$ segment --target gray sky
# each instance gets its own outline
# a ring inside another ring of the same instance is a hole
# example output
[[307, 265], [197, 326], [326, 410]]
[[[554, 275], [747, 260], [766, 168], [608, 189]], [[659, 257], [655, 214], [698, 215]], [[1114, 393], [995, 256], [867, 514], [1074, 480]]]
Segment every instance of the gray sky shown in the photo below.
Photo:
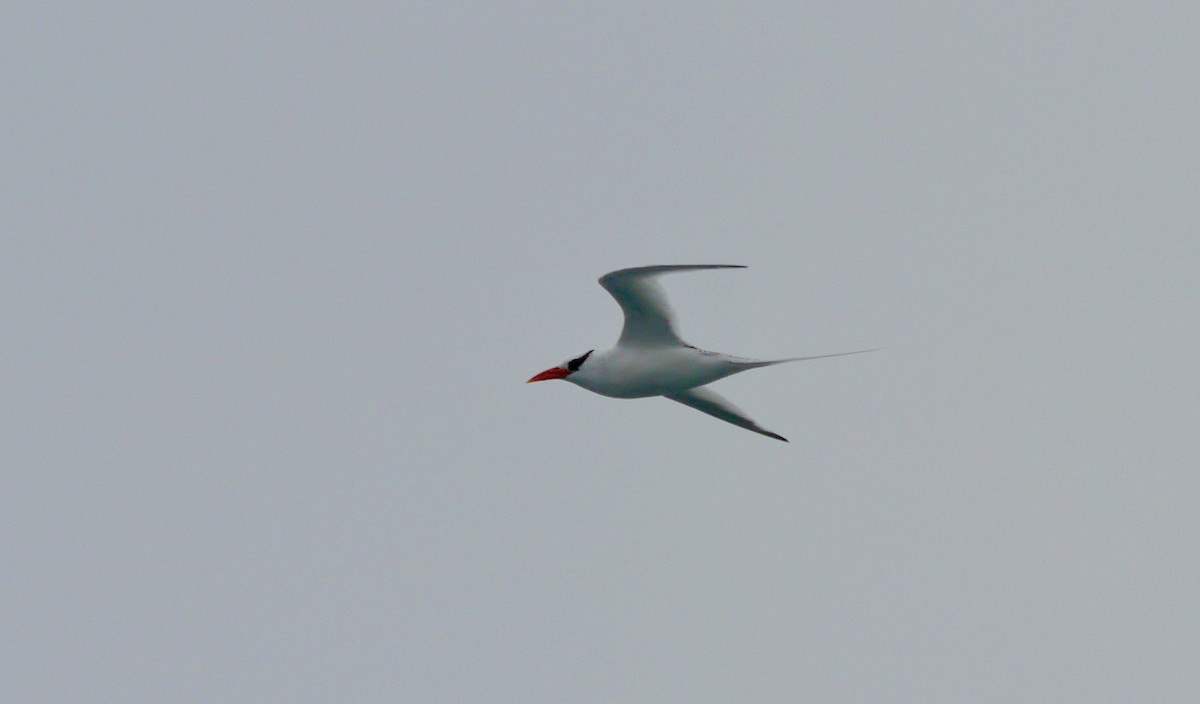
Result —
[[[485, 4], [472, 8], [379, 3], [18, 4], [0, 22], [3, 383], [0, 494], [0, 700], [15, 702], [969, 702], [1188, 702], [1200, 700], [1200, 494], [1195, 446], [1200, 417], [1200, 137], [1200, 9], [1192, 3], [657, 4]], [[737, 263], [751, 268], [667, 278], [687, 339], [709, 349], [763, 357], [885, 346], [880, 353], [761, 370], [719, 382], [717, 389], [792, 443], [777, 443], [663, 400], [612, 401], [564, 384], [523, 385], [533, 372], [617, 338], [620, 312], [594, 280], [613, 268], [658, 263]]]

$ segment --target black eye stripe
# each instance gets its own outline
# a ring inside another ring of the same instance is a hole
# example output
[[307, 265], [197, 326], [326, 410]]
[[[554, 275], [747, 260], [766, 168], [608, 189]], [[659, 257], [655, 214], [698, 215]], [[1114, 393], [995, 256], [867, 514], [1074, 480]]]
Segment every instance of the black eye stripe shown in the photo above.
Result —
[[573, 372], [577, 371], [588, 357], [591, 355], [594, 350], [590, 350], [590, 351], [579, 357], [568, 362], [567, 367], [568, 371]]

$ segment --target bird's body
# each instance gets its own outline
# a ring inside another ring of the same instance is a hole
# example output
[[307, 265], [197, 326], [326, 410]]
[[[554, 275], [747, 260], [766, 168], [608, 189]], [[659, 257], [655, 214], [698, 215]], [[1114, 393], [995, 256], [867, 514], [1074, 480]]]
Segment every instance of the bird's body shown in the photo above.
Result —
[[706, 387], [709, 383], [746, 370], [787, 362], [859, 353], [853, 352], [773, 360], [754, 360], [700, 349], [683, 341], [676, 328], [674, 314], [657, 277], [665, 273], [725, 268], [745, 268], [737, 265], [668, 265], [623, 269], [606, 274], [598, 282], [615, 297], [625, 315], [625, 324], [618, 344], [600, 353], [594, 350], [536, 375], [529, 382], [553, 379], [563, 379], [600, 395], [626, 399], [661, 396], [692, 407], [733, 424], [786, 442], [786, 438], [760, 427], [733, 404]]
[[763, 364], [729, 355], [701, 350], [692, 346], [681, 346], [638, 348], [618, 345], [606, 350], [594, 353], [578, 371], [567, 376], [565, 380], [604, 396], [627, 399], [659, 396], [708, 384], [725, 377]]

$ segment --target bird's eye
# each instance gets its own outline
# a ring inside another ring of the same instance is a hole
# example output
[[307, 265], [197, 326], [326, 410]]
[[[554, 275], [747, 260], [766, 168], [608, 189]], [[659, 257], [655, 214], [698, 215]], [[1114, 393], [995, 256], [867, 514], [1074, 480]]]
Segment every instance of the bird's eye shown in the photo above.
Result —
[[568, 371], [573, 372], [577, 371], [594, 350], [590, 350], [590, 351], [579, 357], [568, 362], [567, 367]]

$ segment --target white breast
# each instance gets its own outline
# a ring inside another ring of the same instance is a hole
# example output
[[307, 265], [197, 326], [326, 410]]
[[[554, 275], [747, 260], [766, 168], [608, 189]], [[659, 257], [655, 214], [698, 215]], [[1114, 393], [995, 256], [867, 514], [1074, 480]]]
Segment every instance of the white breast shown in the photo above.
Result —
[[635, 398], [665, 395], [704, 385], [733, 373], [738, 370], [720, 354], [705, 352], [692, 347], [670, 347], [643, 349], [618, 346], [600, 353], [593, 354], [579, 371], [568, 376], [566, 380], [599, 394], [619, 398]]

